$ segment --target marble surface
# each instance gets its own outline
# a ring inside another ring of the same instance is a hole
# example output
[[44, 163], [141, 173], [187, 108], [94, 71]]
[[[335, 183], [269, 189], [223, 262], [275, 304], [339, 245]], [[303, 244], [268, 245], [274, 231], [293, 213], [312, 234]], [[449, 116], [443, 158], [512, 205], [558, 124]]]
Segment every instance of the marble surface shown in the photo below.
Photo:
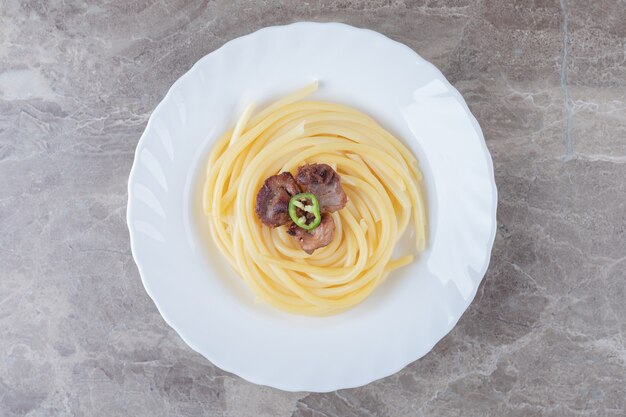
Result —
[[[1, 0], [0, 11], [0, 416], [531, 416], [626, 416], [626, 2], [622, 0], [475, 0], [268, 1], [78, 0], [28, 1]], [[430, 354], [394, 375], [361, 388], [325, 394], [288, 393], [251, 384], [222, 371], [188, 348], [161, 318], [142, 286], [131, 255], [125, 222], [126, 182], [137, 141], [151, 112], [173, 82], [197, 60], [231, 39], [262, 27], [302, 20], [338, 21], [376, 30], [408, 45], [439, 67], [464, 96], [482, 126], [494, 163], [499, 192], [498, 229], [491, 266], [473, 304], [456, 327]]]

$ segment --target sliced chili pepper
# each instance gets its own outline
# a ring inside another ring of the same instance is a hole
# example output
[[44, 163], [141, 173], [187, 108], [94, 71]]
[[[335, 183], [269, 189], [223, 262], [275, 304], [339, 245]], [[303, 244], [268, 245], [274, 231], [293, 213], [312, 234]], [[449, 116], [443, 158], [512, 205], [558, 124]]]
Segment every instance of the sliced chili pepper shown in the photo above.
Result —
[[[288, 210], [290, 216], [294, 223], [303, 229], [308, 230], [315, 229], [321, 223], [321, 213], [319, 203], [315, 195], [311, 193], [300, 193], [293, 196], [290, 200]], [[309, 222], [306, 213], [311, 213], [315, 218]], [[304, 213], [299, 216], [299, 211]]]

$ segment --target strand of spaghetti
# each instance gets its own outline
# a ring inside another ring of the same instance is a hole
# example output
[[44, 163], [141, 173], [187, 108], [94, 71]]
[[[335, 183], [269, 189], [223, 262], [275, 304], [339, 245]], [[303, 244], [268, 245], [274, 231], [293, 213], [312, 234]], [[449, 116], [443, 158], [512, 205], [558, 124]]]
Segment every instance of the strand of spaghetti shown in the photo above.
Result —
[[216, 141], [216, 143], [213, 147], [213, 149], [209, 155], [207, 162], [207, 165], [205, 173], [208, 177], [210, 171], [215, 163], [218, 157], [222, 154], [224, 150], [229, 144], [233, 129], [230, 129]]
[[400, 258], [389, 261], [385, 267], [385, 272], [390, 272], [396, 269], [400, 268], [409, 264], [414, 260], [414, 256], [412, 255], [407, 255]]
[[237, 122], [234, 129], [229, 141], [229, 147], [238, 139], [246, 126], [256, 105], [255, 105], [254, 101], [247, 106]]
[[252, 124], [255, 124], [269, 116], [273, 112], [292, 103], [296, 102], [310, 95], [318, 89], [319, 83], [317, 80], [315, 80], [299, 90], [295, 91], [272, 104], [262, 111], [252, 120]]

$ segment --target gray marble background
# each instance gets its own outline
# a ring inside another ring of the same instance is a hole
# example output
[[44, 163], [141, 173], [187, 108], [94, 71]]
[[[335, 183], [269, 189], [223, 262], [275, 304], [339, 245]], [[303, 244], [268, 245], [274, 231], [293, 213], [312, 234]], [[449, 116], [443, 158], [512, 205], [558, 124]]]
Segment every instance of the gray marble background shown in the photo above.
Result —
[[[626, 416], [626, 2], [622, 0], [483, 0], [260, 1], [84, 0], [26, 1], [0, 0], [0, 416], [555, 416]], [[301, 20], [338, 21], [373, 29], [406, 44], [439, 67], [464, 96], [482, 126], [494, 163], [499, 192], [498, 231], [491, 266], [474, 302], [454, 330], [425, 357], [398, 373], [364, 387], [325, 394], [288, 393], [248, 383], [220, 370], [187, 347], [164, 322], [143, 289], [131, 255], [125, 221], [126, 183], [135, 147], [150, 114], [172, 83], [197, 60], [231, 39], [269, 25], [282, 24]]]

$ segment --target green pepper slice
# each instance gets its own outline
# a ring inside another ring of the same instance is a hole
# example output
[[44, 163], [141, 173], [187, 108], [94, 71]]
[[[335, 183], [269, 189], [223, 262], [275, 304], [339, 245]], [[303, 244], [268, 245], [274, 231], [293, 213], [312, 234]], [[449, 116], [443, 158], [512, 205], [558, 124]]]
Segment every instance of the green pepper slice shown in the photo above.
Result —
[[[294, 223], [301, 228], [307, 230], [315, 229], [321, 223], [321, 215], [319, 203], [315, 195], [311, 193], [300, 193], [293, 196], [290, 200], [288, 210], [290, 216]], [[309, 222], [306, 215], [299, 216], [297, 209], [299, 209], [307, 213], [310, 213], [314, 215], [314, 219]]]

